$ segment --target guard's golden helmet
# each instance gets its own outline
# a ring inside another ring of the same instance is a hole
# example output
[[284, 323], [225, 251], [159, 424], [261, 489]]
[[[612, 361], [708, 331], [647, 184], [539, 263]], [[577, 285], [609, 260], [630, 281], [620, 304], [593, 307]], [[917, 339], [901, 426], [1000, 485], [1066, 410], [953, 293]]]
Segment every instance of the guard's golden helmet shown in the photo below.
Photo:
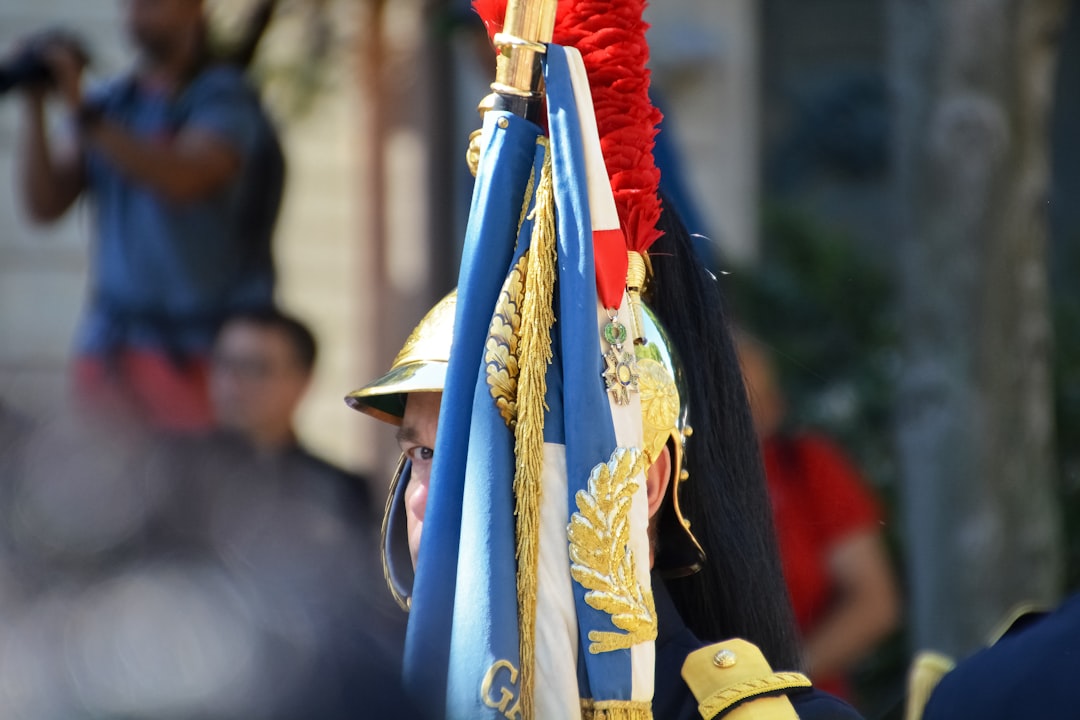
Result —
[[[700, 569], [705, 557], [679, 504], [679, 486], [689, 478], [683, 468], [685, 445], [692, 432], [688, 424], [687, 394], [681, 362], [665, 331], [651, 309], [642, 303], [640, 338], [635, 344], [645, 453], [652, 463], [667, 445], [671, 453], [673, 471], [666, 498], [657, 519], [657, 540], [655, 568], [665, 576], [676, 577], [692, 574]], [[404, 417], [406, 394], [421, 392], [442, 392], [452, 344], [457, 291], [446, 296], [429, 311], [409, 336], [388, 373], [346, 396], [346, 402], [354, 409], [398, 426]], [[412, 568], [409, 560], [404, 512], [404, 492], [408, 467], [403, 456], [392, 479], [382, 525], [382, 551], [385, 576], [392, 593], [401, 605], [407, 609], [412, 581]]]
[[353, 408], [393, 425], [400, 425], [404, 415], [406, 395], [413, 392], [442, 392], [444, 385], [452, 341], [457, 297], [456, 291], [452, 291], [429, 310], [409, 336], [392, 364], [389, 372], [372, 382], [346, 396], [346, 403]]

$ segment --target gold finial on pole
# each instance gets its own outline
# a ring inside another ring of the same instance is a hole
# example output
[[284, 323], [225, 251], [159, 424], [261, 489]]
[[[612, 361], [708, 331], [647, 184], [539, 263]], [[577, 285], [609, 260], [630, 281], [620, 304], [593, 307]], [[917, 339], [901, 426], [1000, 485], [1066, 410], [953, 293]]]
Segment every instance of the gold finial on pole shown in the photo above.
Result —
[[539, 97], [541, 78], [538, 56], [544, 52], [544, 44], [551, 41], [554, 29], [557, 0], [509, 0], [502, 32], [495, 35], [494, 42], [500, 51], [497, 61], [496, 80], [492, 86], [492, 90], [500, 94], [531, 98]]
[[[478, 110], [482, 116], [492, 109], [508, 110], [521, 117], [535, 121], [540, 111], [542, 94], [542, 70], [539, 57], [546, 52], [545, 43], [552, 41], [558, 0], [509, 0], [502, 31], [493, 36], [493, 43], [499, 51], [496, 68], [496, 79], [491, 85], [492, 92], [479, 103]], [[476, 176], [479, 158], [480, 132], [471, 134], [466, 158], [471, 172]]]

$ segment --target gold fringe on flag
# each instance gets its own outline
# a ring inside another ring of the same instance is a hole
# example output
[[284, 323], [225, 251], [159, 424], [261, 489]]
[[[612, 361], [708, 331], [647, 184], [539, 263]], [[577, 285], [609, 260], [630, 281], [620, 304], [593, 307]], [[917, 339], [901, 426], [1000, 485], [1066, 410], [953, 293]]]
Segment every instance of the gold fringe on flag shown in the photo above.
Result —
[[646, 701], [600, 701], [592, 699], [581, 699], [582, 720], [653, 720], [651, 703]]
[[554, 324], [553, 296], [556, 273], [556, 240], [554, 191], [550, 147], [544, 142], [545, 153], [533, 214], [533, 226], [521, 313], [521, 335], [518, 358], [520, 370], [517, 391], [517, 423], [515, 427], [515, 445], [516, 465], [514, 482], [516, 526], [517, 586], [520, 646], [520, 709], [523, 720], [535, 720], [535, 638], [543, 459], [544, 451], [544, 415], [546, 408], [546, 371], [552, 359], [551, 329]]
[[[531, 170], [517, 227], [518, 234], [519, 233], [527, 218], [531, 200], [536, 184], [535, 164]], [[541, 138], [538, 138], [538, 144], [544, 145], [546, 150], [546, 138]]]

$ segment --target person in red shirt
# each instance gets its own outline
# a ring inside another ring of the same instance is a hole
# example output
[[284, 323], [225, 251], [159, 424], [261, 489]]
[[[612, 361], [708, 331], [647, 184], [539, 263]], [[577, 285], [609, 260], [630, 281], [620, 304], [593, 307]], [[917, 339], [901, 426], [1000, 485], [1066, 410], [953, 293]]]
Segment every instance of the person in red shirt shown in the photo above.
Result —
[[883, 511], [856, 467], [835, 443], [819, 434], [783, 431], [787, 405], [777, 383], [769, 354], [759, 342], [743, 336], [739, 341], [739, 353], [756, 429], [760, 441], [779, 543], [783, 570], [802, 640], [805, 662], [816, 686], [841, 697], [851, 696], [845, 676], [897, 626], [901, 609], [895, 578], [882, 536]]

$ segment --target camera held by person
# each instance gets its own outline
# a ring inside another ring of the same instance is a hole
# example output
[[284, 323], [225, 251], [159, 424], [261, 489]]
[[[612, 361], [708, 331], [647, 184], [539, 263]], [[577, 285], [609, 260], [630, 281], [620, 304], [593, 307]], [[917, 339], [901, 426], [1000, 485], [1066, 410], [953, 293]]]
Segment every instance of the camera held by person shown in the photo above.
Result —
[[73, 34], [64, 30], [53, 29], [39, 33], [31, 37], [20, 49], [0, 64], [0, 96], [10, 91], [31, 86], [47, 86], [55, 82], [47, 57], [49, 50], [56, 47], [65, 47], [84, 65], [88, 64], [89, 56], [81, 40]]

